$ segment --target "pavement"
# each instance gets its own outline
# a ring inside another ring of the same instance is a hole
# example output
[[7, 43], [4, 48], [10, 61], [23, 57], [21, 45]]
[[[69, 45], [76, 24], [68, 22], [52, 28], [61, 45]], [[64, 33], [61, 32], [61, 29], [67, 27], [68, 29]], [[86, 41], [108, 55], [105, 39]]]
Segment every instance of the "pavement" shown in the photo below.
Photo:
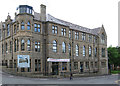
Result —
[[73, 80], [71, 80], [68, 78], [34, 78], [24, 77], [11, 75], [3, 72], [0, 72], [0, 76], [2, 77], [2, 84], [117, 84], [119, 83], [120, 85], [120, 75], [116, 74], [111, 75], [99, 76], [87, 77], [83, 77], [73, 78]]

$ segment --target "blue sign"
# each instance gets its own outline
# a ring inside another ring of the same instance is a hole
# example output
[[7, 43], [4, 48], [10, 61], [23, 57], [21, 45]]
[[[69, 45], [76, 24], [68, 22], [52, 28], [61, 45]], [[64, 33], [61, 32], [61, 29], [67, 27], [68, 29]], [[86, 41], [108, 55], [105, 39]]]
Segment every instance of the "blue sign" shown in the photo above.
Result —
[[17, 55], [18, 61], [18, 67], [21, 68], [25, 68], [30, 67], [30, 64], [29, 55]]

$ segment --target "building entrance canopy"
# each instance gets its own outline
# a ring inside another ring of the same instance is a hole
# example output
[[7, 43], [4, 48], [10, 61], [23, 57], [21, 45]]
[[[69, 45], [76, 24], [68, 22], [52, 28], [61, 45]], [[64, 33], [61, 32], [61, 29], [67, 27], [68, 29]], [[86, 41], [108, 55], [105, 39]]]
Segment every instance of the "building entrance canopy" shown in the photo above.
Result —
[[70, 62], [70, 59], [60, 59], [48, 58], [47, 61], [50, 62]]

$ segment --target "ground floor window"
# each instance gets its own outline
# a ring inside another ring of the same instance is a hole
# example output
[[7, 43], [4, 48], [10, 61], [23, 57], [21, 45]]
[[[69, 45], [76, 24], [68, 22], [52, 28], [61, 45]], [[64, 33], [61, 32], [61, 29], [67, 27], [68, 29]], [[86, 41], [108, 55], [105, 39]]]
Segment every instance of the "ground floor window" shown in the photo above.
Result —
[[95, 68], [98, 68], [98, 62], [95, 62]]
[[41, 69], [41, 60], [39, 59], [35, 59], [35, 71], [39, 71], [40, 73]]
[[5, 66], [8, 67], [7, 60], [5, 60]]
[[78, 62], [74, 62], [74, 69], [78, 69]]
[[91, 62], [91, 68], [93, 68], [93, 62]]
[[16, 60], [14, 60], [14, 68], [16, 68], [17, 67]]
[[31, 72], [31, 58], [30, 60], [30, 67], [28, 68], [28, 72]]
[[12, 68], [13, 67], [13, 63], [12, 60], [8, 60], [11, 61], [9, 63], [9, 67]]
[[104, 68], [106, 67], [106, 62], [101, 62], [101, 67]]
[[67, 70], [67, 64], [68, 63], [64, 62], [62, 64], [62, 70]]
[[85, 65], [87, 70], [89, 67], [89, 62], [88, 63], [87, 61]]

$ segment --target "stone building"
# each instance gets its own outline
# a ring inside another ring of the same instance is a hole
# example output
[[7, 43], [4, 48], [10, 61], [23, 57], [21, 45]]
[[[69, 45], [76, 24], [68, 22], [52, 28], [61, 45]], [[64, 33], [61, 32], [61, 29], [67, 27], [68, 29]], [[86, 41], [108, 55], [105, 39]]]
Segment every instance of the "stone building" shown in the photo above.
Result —
[[46, 6], [41, 4], [40, 7], [40, 13], [34, 12], [33, 7], [26, 5], [21, 5], [17, 8], [17, 12], [15, 14], [15, 18], [11, 20], [11, 16], [8, 14], [7, 18], [5, 21], [0, 23], [0, 56], [2, 60], [2, 63], [3, 69], [11, 71], [17, 74], [22, 74], [26, 75], [29, 74], [29, 76], [34, 74], [43, 75], [55, 75], [60, 76], [71, 73], [76, 74], [85, 74], [89, 73], [108, 74], [108, 67], [107, 46], [107, 36], [103, 25], [100, 27], [93, 29], [91, 29], [74, 24], [54, 17], [49, 14], [46, 14]]

